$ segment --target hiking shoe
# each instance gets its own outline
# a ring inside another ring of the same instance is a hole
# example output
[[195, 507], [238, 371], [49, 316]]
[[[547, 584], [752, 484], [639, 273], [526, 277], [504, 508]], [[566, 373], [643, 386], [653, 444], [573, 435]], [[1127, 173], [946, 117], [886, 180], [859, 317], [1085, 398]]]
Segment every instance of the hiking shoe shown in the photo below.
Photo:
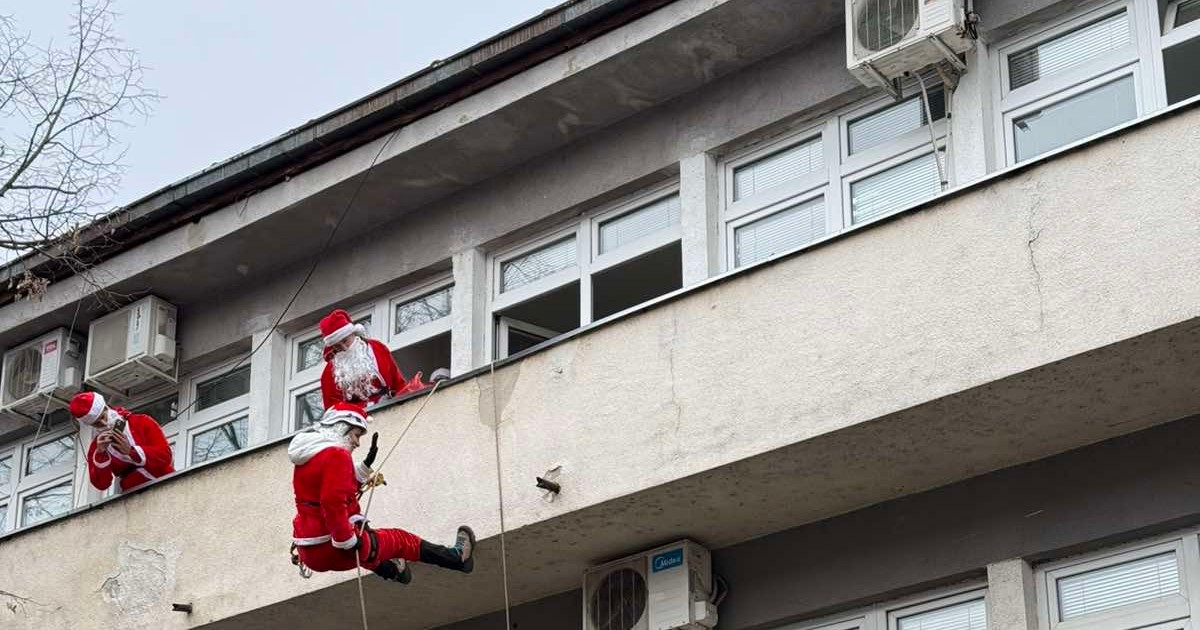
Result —
[[403, 584], [409, 584], [412, 580], [412, 572], [406, 560], [402, 559], [386, 560], [379, 564], [373, 571], [382, 578], [389, 581], [394, 581]]

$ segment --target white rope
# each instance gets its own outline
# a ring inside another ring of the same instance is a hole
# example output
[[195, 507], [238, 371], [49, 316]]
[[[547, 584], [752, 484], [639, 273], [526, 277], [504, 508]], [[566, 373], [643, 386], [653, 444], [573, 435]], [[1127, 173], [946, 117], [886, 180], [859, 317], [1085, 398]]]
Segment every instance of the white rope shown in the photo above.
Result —
[[510, 603], [507, 564], [506, 533], [500, 442], [500, 414], [497, 401], [497, 385], [495, 375], [495, 362], [490, 363], [490, 381], [492, 392], [492, 416], [494, 427], [495, 456], [499, 505], [501, 556], [505, 610], [505, 630], [511, 630]]

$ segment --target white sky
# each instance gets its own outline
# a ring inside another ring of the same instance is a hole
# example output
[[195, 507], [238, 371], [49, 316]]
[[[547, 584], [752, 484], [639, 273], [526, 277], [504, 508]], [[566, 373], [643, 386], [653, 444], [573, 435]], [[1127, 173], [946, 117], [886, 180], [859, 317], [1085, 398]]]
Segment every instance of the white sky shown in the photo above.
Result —
[[[332, 110], [540, 13], [561, 0], [191, 0], [117, 0], [118, 31], [149, 69], [145, 86], [164, 95], [149, 120], [136, 122], [120, 136], [129, 146], [126, 176], [114, 203], [122, 205]], [[0, 13], [13, 17], [40, 42], [64, 38], [73, 0], [0, 0]]]

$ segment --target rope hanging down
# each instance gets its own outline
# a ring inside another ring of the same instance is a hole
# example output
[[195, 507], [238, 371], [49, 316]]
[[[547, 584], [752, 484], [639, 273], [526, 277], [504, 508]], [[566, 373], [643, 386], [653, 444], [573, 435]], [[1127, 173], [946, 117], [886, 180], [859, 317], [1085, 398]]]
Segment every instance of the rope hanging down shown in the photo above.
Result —
[[[511, 608], [507, 564], [506, 532], [500, 444], [500, 427], [495, 375], [495, 361], [490, 366], [490, 381], [492, 404], [491, 412], [494, 430], [495, 457], [500, 526], [501, 558], [506, 630], [511, 629]], [[376, 474], [380, 471], [399, 445], [438, 389], [443, 381], [438, 379], [428, 394], [424, 396], [420, 405], [413, 414], [406, 425], [376, 468]], [[362, 569], [358, 554], [355, 552], [357, 586], [363, 630], [369, 630], [365, 594], [362, 579]], [[363, 519], [357, 527], [357, 535], [363, 535], [377, 485], [371, 484], [367, 493], [367, 502], [363, 512]]]

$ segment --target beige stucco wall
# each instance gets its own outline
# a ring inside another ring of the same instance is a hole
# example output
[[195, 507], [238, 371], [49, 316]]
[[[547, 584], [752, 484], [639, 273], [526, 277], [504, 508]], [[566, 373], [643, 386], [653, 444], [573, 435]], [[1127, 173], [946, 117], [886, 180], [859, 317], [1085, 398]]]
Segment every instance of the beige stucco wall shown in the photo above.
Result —
[[[545, 523], [685, 477], [856, 425], [1200, 316], [1200, 173], [1200, 108], [1147, 125], [789, 259], [710, 285], [497, 370], [502, 470], [509, 529]], [[80, 515], [0, 541], [0, 621], [11, 628], [123, 627], [184, 628], [203, 624], [344, 582], [349, 574], [300, 580], [285, 559], [291, 511], [290, 468], [280, 444], [209, 467]], [[449, 538], [458, 522], [470, 522], [482, 538], [495, 537], [498, 525], [490, 375], [485, 374], [437, 393], [384, 470], [392, 484], [378, 494], [370, 514], [377, 524], [400, 523], [432, 538]], [[1173, 418], [1146, 416], [1112, 427], [1051, 426], [1060, 438], [1050, 446], [1015, 443], [921, 477], [868, 481], [911, 492], [994, 467], [1080, 444]], [[442, 601], [442, 617], [467, 618], [495, 607], [491, 582], [479, 597]], [[411, 401], [376, 414], [385, 445], [398, 434], [417, 404]], [[549, 503], [532, 486], [533, 476], [562, 465], [563, 496]], [[576, 524], [563, 535], [582, 536], [606, 526], [601, 518]], [[530, 554], [520, 569], [531, 573], [555, 560]], [[527, 599], [568, 584], [543, 583], [517, 595]], [[195, 604], [191, 618], [168, 611], [171, 601]], [[908, 430], [903, 440], [937, 440]]]

